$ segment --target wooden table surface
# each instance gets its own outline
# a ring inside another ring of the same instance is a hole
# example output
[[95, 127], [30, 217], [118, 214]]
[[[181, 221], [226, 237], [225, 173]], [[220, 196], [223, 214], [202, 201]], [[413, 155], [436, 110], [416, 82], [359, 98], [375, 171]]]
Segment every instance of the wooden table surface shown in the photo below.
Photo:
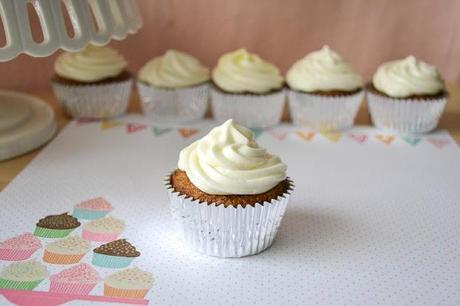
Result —
[[[446, 109], [441, 119], [439, 127], [441, 129], [446, 129], [452, 134], [456, 141], [460, 143], [460, 84], [453, 84], [447, 87], [450, 94]], [[40, 152], [41, 148], [38, 149], [13, 159], [1, 162], [0, 163], [0, 190], [6, 187], [6, 186], [21, 170], [25, 168], [30, 161]], [[56, 112], [59, 131], [71, 120], [65, 116], [59, 107], [55, 98], [51, 91], [46, 91], [44, 92], [33, 92], [29, 93], [41, 98], [49, 103]], [[357, 125], [369, 125], [371, 124], [367, 109], [367, 104], [364, 102], [358, 114], [356, 122]], [[140, 112], [139, 98], [136, 91], [134, 91], [129, 109], [129, 112]], [[288, 121], [289, 117], [286, 109], [282, 120]]]

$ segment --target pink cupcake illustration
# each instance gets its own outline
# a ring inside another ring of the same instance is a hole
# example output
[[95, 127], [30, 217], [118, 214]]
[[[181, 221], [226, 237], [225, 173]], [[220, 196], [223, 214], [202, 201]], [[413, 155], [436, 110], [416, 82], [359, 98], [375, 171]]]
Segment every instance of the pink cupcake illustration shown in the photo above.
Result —
[[117, 239], [118, 237], [123, 231], [125, 227], [125, 224], [123, 220], [119, 219], [110, 216], [107, 217], [91, 221], [83, 225], [82, 236], [83, 238], [91, 241], [104, 242], [109, 242]]
[[80, 219], [90, 220], [99, 219], [104, 217], [115, 208], [111, 205], [108, 201], [101, 197], [93, 198], [75, 205], [72, 215], [77, 218]]
[[0, 260], [17, 261], [24, 260], [30, 258], [36, 251], [42, 247], [41, 241], [31, 233], [28, 232], [23, 234], [10, 238], [0, 243]]
[[99, 281], [100, 279], [99, 275], [95, 269], [89, 265], [85, 263], [81, 263], [71, 267], [51, 276], [50, 279], [50, 287], [49, 291], [56, 293], [72, 294], [81, 295], [88, 295], [93, 289]]

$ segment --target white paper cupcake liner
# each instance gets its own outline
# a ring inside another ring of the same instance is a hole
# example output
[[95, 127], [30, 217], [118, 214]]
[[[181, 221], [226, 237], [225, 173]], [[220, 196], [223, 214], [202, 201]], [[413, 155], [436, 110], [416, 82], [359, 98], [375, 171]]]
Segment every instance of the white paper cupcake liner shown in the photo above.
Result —
[[147, 85], [138, 80], [137, 85], [141, 100], [141, 104], [144, 114], [155, 122], [170, 123], [187, 123], [197, 121], [204, 117], [208, 107], [209, 93], [209, 84], [204, 84], [185, 88], [171, 89], [159, 88]]
[[55, 82], [52, 82], [52, 87], [57, 98], [66, 113], [75, 118], [107, 118], [119, 116], [125, 113], [129, 104], [132, 91], [132, 79], [121, 81], [103, 84], [87, 85], [66, 85]]
[[347, 129], [352, 127], [356, 116], [358, 112], [364, 96], [364, 90], [352, 95], [334, 96], [325, 96], [312, 94], [289, 90], [288, 98], [291, 117], [295, 125], [310, 127], [319, 130], [326, 130], [330, 131]]
[[284, 214], [294, 185], [290, 180], [290, 187], [284, 194], [273, 200], [259, 204], [233, 207], [233, 206], [226, 207], [222, 205], [210, 204], [189, 198], [176, 192], [170, 183], [170, 174], [165, 179], [165, 185], [168, 191], [172, 215], [182, 233], [185, 243], [193, 250], [203, 254], [219, 257], [240, 257], [252, 255], [259, 253], [271, 246], [275, 237]]
[[370, 112], [373, 124], [379, 128], [390, 129], [402, 134], [420, 134], [429, 132], [436, 128], [438, 124], [446, 103], [446, 97], [435, 99], [424, 100], [404, 99], [396, 99], [368, 92], [367, 97]]
[[281, 121], [285, 100], [285, 90], [283, 89], [278, 92], [262, 95], [240, 94], [227, 94], [215, 89], [211, 89], [211, 100], [214, 117], [218, 122], [223, 122], [231, 118], [240, 124], [252, 128], [265, 128], [277, 125]]

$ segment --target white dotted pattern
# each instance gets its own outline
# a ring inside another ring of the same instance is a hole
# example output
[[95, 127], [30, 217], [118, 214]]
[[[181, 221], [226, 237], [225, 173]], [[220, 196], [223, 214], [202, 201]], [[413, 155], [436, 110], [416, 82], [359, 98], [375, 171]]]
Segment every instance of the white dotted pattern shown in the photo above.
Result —
[[[257, 140], [271, 151], [281, 155], [296, 186], [273, 246], [261, 254], [240, 259], [218, 259], [193, 253], [184, 247], [170, 215], [167, 194], [163, 186], [164, 175], [176, 167], [179, 150], [202, 135], [204, 131], [184, 140], [175, 130], [157, 137], [148, 129], [128, 135], [122, 126], [101, 131], [96, 123], [77, 127], [73, 123], [31, 163], [0, 196], [0, 240], [34, 229], [35, 223], [45, 215], [72, 211], [73, 205], [89, 198], [104, 196], [115, 208], [112, 215], [125, 219], [126, 229], [120, 237], [129, 239], [142, 253], [132, 264], [154, 273], [155, 283], [148, 297], [154, 305], [296, 305], [304, 304], [377, 305], [455, 305], [460, 303], [460, 177], [460, 150], [455, 146], [448, 146], [441, 150], [427, 143], [422, 143], [414, 148], [398, 140], [388, 147], [376, 140], [363, 144], [344, 138], [338, 144], [327, 141], [307, 142], [292, 134], [282, 142], [265, 133]], [[113, 269], [97, 268], [102, 276], [113, 273]], [[46, 279], [36, 290], [47, 290], [50, 283]], [[64, 269], [47, 263], [52, 274]], [[102, 294], [102, 281], [91, 293]], [[40, 259], [44, 250], [38, 250], [33, 257]], [[82, 261], [91, 262], [91, 252]], [[6, 266], [8, 262], [0, 262], [0, 268]], [[80, 234], [81, 228], [73, 233]]]

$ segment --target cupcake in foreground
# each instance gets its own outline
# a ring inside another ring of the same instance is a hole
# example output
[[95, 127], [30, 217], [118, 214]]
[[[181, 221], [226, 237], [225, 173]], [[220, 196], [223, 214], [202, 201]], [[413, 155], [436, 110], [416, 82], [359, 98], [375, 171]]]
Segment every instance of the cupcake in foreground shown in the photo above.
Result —
[[46, 262], [54, 264], [69, 264], [78, 263], [85, 255], [90, 249], [91, 245], [89, 241], [77, 236], [73, 236], [60, 240], [55, 241], [49, 244], [45, 247], [45, 251], [42, 259]]
[[286, 174], [286, 166], [277, 156], [270, 154], [258, 145], [251, 130], [237, 124], [230, 120], [212, 130], [204, 137], [181, 151], [177, 169], [167, 177], [165, 183], [169, 195], [173, 217], [181, 227], [186, 243], [194, 250], [209, 255], [223, 257], [239, 257], [256, 254], [266, 249], [272, 244], [285, 211], [293, 186]]
[[117, 272], [108, 276], [104, 280], [104, 295], [106, 296], [126, 298], [144, 298], [148, 292], [153, 286], [154, 280], [153, 276], [150, 272], [144, 271], [136, 267]]
[[76, 204], [74, 208], [72, 215], [75, 217], [80, 219], [91, 220], [102, 218], [106, 216], [109, 212], [113, 210], [112, 205], [108, 201], [101, 197], [96, 198], [92, 199]]
[[20, 235], [10, 238], [4, 241], [0, 242], [0, 260], [4, 260], [15, 261], [24, 260], [30, 258], [36, 251], [42, 247], [41, 241], [31, 233], [25, 233]]
[[58, 215], [49, 215], [44, 218], [40, 219], [36, 226], [34, 233], [35, 236], [47, 238], [62, 238], [68, 236], [74, 229], [78, 228], [81, 224], [77, 218], [71, 216], [66, 213]]
[[66, 269], [50, 277], [50, 292], [68, 294], [84, 295], [88, 295], [93, 289], [99, 281], [100, 279], [99, 275], [96, 270], [89, 265], [85, 263], [81, 263]]
[[380, 128], [386, 128], [394, 130], [401, 133], [416, 134], [428, 132], [436, 128], [445, 106], [448, 95], [441, 75], [435, 67], [417, 59], [413, 56], [409, 56], [404, 59], [392, 61], [382, 64], [377, 70], [372, 79], [372, 83], [368, 85], [368, 97], [369, 109], [374, 125]]
[[111, 217], [107, 217], [95, 220], [94, 220], [83, 225], [82, 237], [89, 240], [93, 241], [104, 242], [109, 242], [117, 239], [118, 237], [125, 228], [125, 224], [123, 220]]
[[117, 116], [126, 112], [131, 95], [132, 87], [132, 78], [130, 73], [126, 69], [127, 63], [123, 56], [116, 50], [108, 47], [97, 47], [89, 44], [84, 50], [77, 52], [64, 52], [59, 55], [54, 65], [55, 71], [55, 75], [52, 79], [52, 83], [55, 94], [57, 98], [62, 105], [67, 114], [76, 118], [107, 118]]
[[213, 87], [211, 91], [211, 98], [214, 117], [221, 122], [231, 118], [250, 128], [265, 128], [278, 124], [281, 119], [285, 101], [284, 80], [277, 67], [259, 57], [258, 55], [250, 53], [244, 49], [241, 49], [222, 55], [212, 73]]
[[34, 260], [28, 260], [30, 261], [12, 263], [4, 268], [0, 273], [0, 288], [14, 289], [23, 290], [32, 290], [36, 287], [45, 279], [50, 275], [46, 267], [42, 264]]
[[328, 46], [324, 46], [321, 50], [313, 52], [293, 64], [287, 73], [286, 77], [286, 81], [290, 89], [288, 94], [291, 117], [295, 125], [314, 127], [319, 130], [339, 130], [352, 127], [356, 116], [364, 96], [363, 89], [363, 82], [361, 76], [353, 70], [353, 69], [339, 54], [332, 50]]
[[209, 69], [201, 64], [199, 60], [188, 54], [174, 50], [168, 50], [164, 55], [154, 58], [145, 64], [139, 72], [137, 85], [142, 103], [142, 107], [144, 114], [158, 122], [172, 122], [179, 123], [196, 121], [202, 118], [205, 114], [208, 106], [209, 92]]
[[93, 252], [92, 264], [96, 266], [104, 267], [109, 268], [124, 268], [130, 265], [135, 258], [140, 256], [140, 252], [136, 250], [134, 246], [125, 239], [119, 239], [100, 246], [94, 249]]

